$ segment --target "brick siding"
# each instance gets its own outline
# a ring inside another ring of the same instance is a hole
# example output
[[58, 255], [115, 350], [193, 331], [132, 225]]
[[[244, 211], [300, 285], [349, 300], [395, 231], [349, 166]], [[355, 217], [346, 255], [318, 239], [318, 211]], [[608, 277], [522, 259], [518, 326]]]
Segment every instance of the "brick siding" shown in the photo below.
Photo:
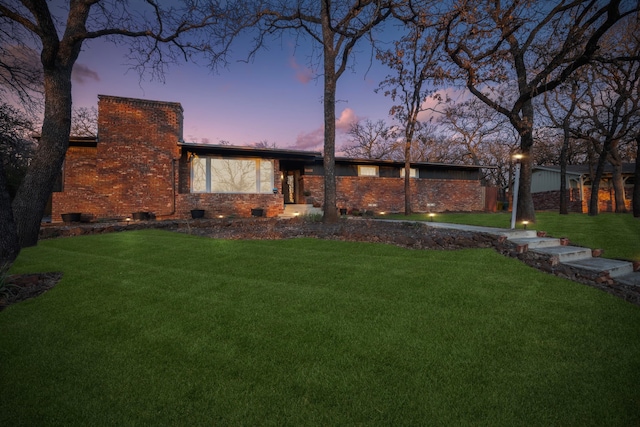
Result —
[[151, 212], [158, 216], [170, 216], [174, 214], [175, 172], [179, 155], [178, 141], [182, 138], [183, 109], [178, 103], [163, 102], [105, 96], [100, 95], [98, 106], [98, 141], [96, 147], [69, 147], [63, 171], [63, 192], [53, 194], [52, 219], [57, 222], [63, 212], [79, 212], [94, 218], [129, 217], [134, 212]]
[[[484, 211], [483, 194], [483, 189], [479, 181], [424, 179], [411, 179], [412, 197], [412, 211], [417, 212], [474, 211]], [[337, 208], [346, 208], [349, 212], [355, 209], [362, 211], [367, 210], [373, 211], [404, 212], [404, 178], [354, 177], [336, 177], [337, 195]], [[320, 176], [304, 175], [304, 189], [311, 192], [311, 197], [317, 200], [323, 200], [324, 182], [324, 177]]]
[[[541, 192], [532, 194], [535, 210], [559, 210], [560, 204], [560, 191], [549, 191], [547, 192]], [[584, 187], [584, 198], [581, 202], [578, 188], [574, 189], [568, 190], [568, 211], [578, 213], [587, 213], [591, 195], [591, 187]], [[598, 206], [599, 212], [615, 212], [615, 197], [613, 188], [599, 188], [599, 199]], [[625, 204], [628, 211], [631, 211], [632, 195], [632, 187], [625, 187]]]

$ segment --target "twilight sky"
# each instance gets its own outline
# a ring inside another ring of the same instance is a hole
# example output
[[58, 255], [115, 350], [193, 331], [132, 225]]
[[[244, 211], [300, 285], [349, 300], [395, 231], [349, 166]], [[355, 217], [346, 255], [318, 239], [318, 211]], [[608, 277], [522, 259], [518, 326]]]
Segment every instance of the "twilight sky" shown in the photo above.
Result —
[[[323, 113], [322, 98], [323, 86], [321, 70], [309, 69], [308, 51], [301, 46], [295, 47], [293, 37], [269, 44], [269, 50], [261, 50], [253, 62], [236, 61], [214, 74], [205, 65], [183, 64], [170, 66], [163, 83], [140, 80], [136, 71], [130, 70], [120, 48], [101, 40], [86, 41], [74, 69], [73, 84], [73, 108], [97, 106], [99, 94], [175, 102], [181, 103], [184, 109], [184, 137], [185, 141], [218, 143], [224, 139], [234, 145], [247, 145], [266, 140], [281, 148], [321, 150], [323, 142]], [[365, 41], [359, 46], [353, 71], [347, 70], [338, 82], [336, 113], [337, 117], [337, 144], [338, 150], [346, 140], [345, 133], [352, 122], [363, 119], [391, 121], [387, 116], [392, 101], [381, 93], [373, 93], [380, 81], [390, 72], [371, 57], [370, 48]], [[235, 47], [237, 60], [246, 58], [241, 47]]]

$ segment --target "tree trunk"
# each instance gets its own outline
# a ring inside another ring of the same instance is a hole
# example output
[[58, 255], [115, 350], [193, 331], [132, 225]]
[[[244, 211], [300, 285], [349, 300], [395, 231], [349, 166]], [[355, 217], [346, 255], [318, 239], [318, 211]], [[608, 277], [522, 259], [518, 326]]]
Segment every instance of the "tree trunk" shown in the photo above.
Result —
[[612, 176], [615, 202], [615, 213], [627, 213], [626, 204], [626, 197], [624, 187], [624, 182], [622, 174], [622, 163], [615, 144], [611, 146], [609, 159], [614, 168]]
[[411, 165], [411, 143], [413, 136], [413, 131], [406, 133], [405, 150], [404, 148], [405, 163], [404, 167], [405, 171], [404, 184], [405, 206], [405, 215], [409, 215], [412, 213], [411, 200], [411, 192], [410, 173]]
[[527, 152], [523, 150], [523, 159], [520, 172], [518, 203], [516, 216], [516, 220], [519, 222], [526, 220], [532, 223], [536, 223], [536, 218], [535, 209], [531, 192], [532, 172], [532, 165], [531, 152], [530, 148]]
[[589, 205], [588, 216], [595, 216], [598, 214], [599, 206], [599, 193], [600, 183], [603, 174], [607, 156], [607, 151], [608, 143], [605, 141], [603, 148], [600, 154], [597, 165], [595, 173], [592, 180], [591, 187], [591, 195]]
[[516, 221], [520, 222], [526, 220], [532, 223], [536, 223], [535, 209], [531, 192], [533, 158], [532, 157], [533, 135], [533, 109], [529, 100], [522, 111], [525, 118], [519, 122], [520, 134], [520, 145], [522, 157], [521, 164], [518, 193], [518, 201], [517, 206], [512, 207], [517, 209], [516, 216]]
[[569, 121], [566, 118], [563, 122], [563, 143], [561, 148], [560, 157], [560, 202], [559, 213], [562, 215], [568, 215], [567, 190], [566, 180], [567, 158], [567, 154], [570, 137]]
[[640, 219], [640, 133], [636, 138], [636, 142], [637, 146], [636, 155], [635, 169], [634, 180], [634, 185], [632, 199], [633, 216]]
[[2, 159], [0, 157], [0, 276], [9, 268], [20, 252], [20, 248], [11, 206], [11, 202], [7, 186]]
[[45, 93], [45, 111], [41, 137], [33, 159], [22, 183], [13, 201], [13, 211], [19, 242], [21, 247], [33, 246], [37, 244], [40, 226], [46, 206], [51, 194], [56, 177], [60, 173], [68, 145], [71, 122], [71, 109], [72, 105], [71, 92], [71, 66], [67, 67], [58, 66], [52, 69], [45, 69], [44, 79]]
[[[323, 13], [324, 59], [324, 152], [323, 158], [324, 164], [324, 212], [323, 221], [326, 223], [334, 223], [338, 222], [337, 198], [335, 168], [335, 136], [336, 126], [335, 100], [337, 85], [337, 77], [335, 69], [336, 53], [333, 47], [333, 34], [330, 30], [330, 24], [328, 21], [328, 12]], [[323, 1], [323, 8], [327, 6]]]

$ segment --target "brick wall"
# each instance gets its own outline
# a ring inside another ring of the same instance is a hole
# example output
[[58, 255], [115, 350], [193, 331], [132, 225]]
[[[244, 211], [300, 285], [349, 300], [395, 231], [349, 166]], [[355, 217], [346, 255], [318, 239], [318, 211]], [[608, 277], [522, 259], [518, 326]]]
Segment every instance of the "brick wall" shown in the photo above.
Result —
[[284, 202], [281, 194], [237, 194], [205, 193], [199, 194], [195, 193], [193, 194], [178, 194], [176, 203], [179, 208], [176, 214], [176, 218], [189, 218], [191, 209], [205, 209], [205, 218], [215, 218], [219, 216], [230, 217], [250, 217], [252, 208], [260, 208], [264, 209], [264, 215], [270, 217], [277, 216], [283, 212], [284, 208]]
[[[560, 202], [560, 191], [550, 191], [548, 192], [541, 192], [532, 194], [535, 210], [559, 210]], [[581, 202], [578, 188], [574, 189], [568, 190], [568, 212], [587, 213], [591, 195], [591, 187], [584, 187], [584, 198]], [[605, 188], [599, 188], [599, 201], [598, 206], [599, 212], [615, 212], [615, 198], [613, 189]], [[632, 187], [625, 187], [625, 202], [627, 210], [631, 211], [632, 195]]]
[[67, 150], [63, 171], [63, 192], [54, 192], [52, 196], [52, 218], [55, 222], [61, 220], [60, 215], [66, 212], [80, 212], [85, 214], [96, 211], [96, 206], [101, 206], [105, 204], [106, 200], [104, 196], [95, 193], [94, 188], [98, 182], [97, 165], [97, 147], [76, 147], [72, 146]]
[[161, 102], [100, 95], [98, 106], [98, 142], [95, 148], [70, 147], [66, 157], [63, 175], [63, 192], [54, 194], [52, 210], [52, 221], [58, 221], [63, 212], [79, 212], [97, 218], [126, 217], [137, 211], [151, 212], [159, 217], [175, 215], [174, 195], [176, 191], [177, 161], [179, 154], [178, 141], [182, 139], [183, 110], [179, 103]]
[[[251, 209], [258, 208], [264, 209], [265, 215], [270, 217], [280, 215], [284, 210], [284, 198], [280, 191], [276, 194], [235, 194], [213, 193], [190, 193], [190, 170], [186, 155], [179, 161], [179, 181], [178, 186], [179, 192], [176, 196], [176, 218], [189, 218], [191, 209], [205, 209], [205, 218], [214, 218], [221, 215], [225, 217], [233, 216], [238, 217], [251, 217]], [[274, 180], [274, 188], [282, 188], [280, 173], [275, 173]], [[274, 160], [274, 170], [279, 171], [279, 161]]]
[[[451, 180], [412, 179], [412, 211], [417, 212], [472, 211], [480, 211], [484, 210], [483, 195], [483, 189], [479, 181]], [[404, 178], [354, 177], [337, 177], [336, 182], [338, 195], [337, 200], [337, 208], [365, 210], [395, 212], [404, 212]], [[304, 175], [304, 188], [311, 192], [311, 196], [317, 200], [323, 200], [324, 177], [318, 176]]]
[[[560, 206], [560, 191], [548, 191], [550, 192], [533, 193], [532, 195], [534, 206], [536, 210], [559, 210]], [[579, 190], [575, 189], [568, 189], [566, 197], [568, 209], [569, 212], [582, 213], [582, 203], [579, 198]]]

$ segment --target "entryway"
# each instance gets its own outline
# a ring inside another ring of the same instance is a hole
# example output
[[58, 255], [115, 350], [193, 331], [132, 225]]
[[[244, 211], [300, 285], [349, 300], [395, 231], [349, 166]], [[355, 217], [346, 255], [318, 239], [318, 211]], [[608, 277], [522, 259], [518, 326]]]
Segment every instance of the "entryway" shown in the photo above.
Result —
[[303, 192], [303, 182], [301, 176], [301, 171], [297, 168], [292, 170], [282, 170], [282, 193], [284, 197], [284, 203], [287, 204], [305, 203]]

